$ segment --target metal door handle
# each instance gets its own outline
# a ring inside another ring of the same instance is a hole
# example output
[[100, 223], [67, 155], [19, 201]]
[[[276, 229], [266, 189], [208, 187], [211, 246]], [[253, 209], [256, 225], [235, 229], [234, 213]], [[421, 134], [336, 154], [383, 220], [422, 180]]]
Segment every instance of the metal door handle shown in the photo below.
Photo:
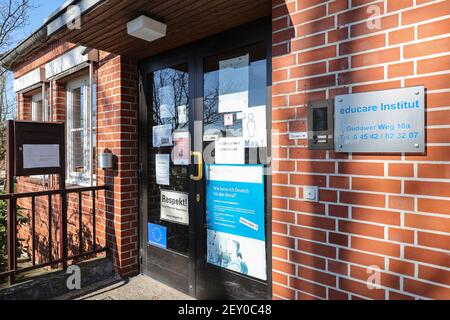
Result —
[[202, 154], [203, 153], [194, 151], [195, 152], [191, 152], [191, 155], [198, 158], [198, 174], [197, 176], [193, 175], [190, 175], [190, 178], [195, 181], [201, 181], [203, 177], [203, 161]]

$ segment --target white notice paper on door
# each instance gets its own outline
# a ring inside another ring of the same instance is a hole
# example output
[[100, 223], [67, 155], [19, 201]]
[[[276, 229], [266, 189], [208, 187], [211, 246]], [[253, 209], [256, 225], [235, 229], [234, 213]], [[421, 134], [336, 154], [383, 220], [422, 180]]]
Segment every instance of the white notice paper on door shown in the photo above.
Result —
[[159, 185], [170, 185], [170, 155], [168, 154], [156, 154], [155, 163], [156, 179], [156, 183]]
[[43, 168], [53, 168], [60, 167], [60, 146], [57, 144], [52, 144], [50, 145], [23, 145], [23, 165], [24, 169]]
[[246, 115], [243, 121], [243, 134], [245, 142], [245, 147], [266, 147], [267, 143], [266, 106], [262, 105], [248, 108], [244, 111]]
[[173, 86], [164, 86], [166, 87], [162, 87], [159, 89], [160, 111], [160, 117], [161, 119], [168, 118], [173, 118], [175, 113], [174, 89]]
[[153, 126], [153, 146], [156, 147], [172, 146], [173, 145], [172, 132], [172, 127], [169, 123], [169, 125], [165, 125]]
[[187, 106], [185, 105], [181, 105], [177, 107], [178, 117], [178, 122], [179, 124], [183, 124], [187, 123], [188, 119], [187, 118]]
[[245, 145], [243, 137], [232, 137], [230, 138], [219, 138], [215, 143], [215, 164], [245, 164]]
[[249, 55], [247, 54], [236, 58], [219, 61], [219, 113], [239, 112], [248, 107], [249, 93]]

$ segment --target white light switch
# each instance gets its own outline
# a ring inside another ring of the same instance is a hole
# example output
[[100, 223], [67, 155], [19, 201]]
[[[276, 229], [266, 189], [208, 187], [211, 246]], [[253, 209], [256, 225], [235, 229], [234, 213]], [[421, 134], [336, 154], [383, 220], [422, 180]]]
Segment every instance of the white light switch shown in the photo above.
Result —
[[305, 201], [316, 202], [318, 202], [318, 187], [316, 186], [305, 186], [303, 189], [303, 197]]

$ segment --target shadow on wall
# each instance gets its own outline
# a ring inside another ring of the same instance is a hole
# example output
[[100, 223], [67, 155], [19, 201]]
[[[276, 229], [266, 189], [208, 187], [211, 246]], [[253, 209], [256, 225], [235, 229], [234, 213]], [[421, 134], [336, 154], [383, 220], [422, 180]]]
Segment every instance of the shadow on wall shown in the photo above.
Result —
[[[60, 233], [62, 221], [61, 220], [61, 197], [58, 195], [52, 197], [52, 205], [51, 228], [49, 228], [49, 223], [48, 196], [35, 197], [35, 260], [37, 264], [49, 262], [51, 252], [51, 259], [56, 260], [61, 258], [60, 246], [61, 240]], [[93, 200], [89, 192], [82, 195], [82, 222], [81, 226], [82, 244], [80, 248], [79, 233], [80, 228], [79, 213], [78, 194], [71, 194], [68, 196], [67, 229], [67, 240], [68, 256], [72, 256], [80, 254], [80, 249], [84, 252], [92, 251], [94, 249], [93, 228]], [[32, 247], [32, 206], [31, 199], [25, 198], [18, 202], [20, 213], [27, 218], [27, 223], [22, 226], [18, 231], [18, 235], [22, 244], [26, 251], [27, 261], [22, 259], [21, 262], [27, 264], [32, 263], [33, 254]], [[96, 248], [101, 248], [101, 243], [99, 237], [99, 233], [105, 233], [99, 227], [104, 219], [96, 204], [96, 227], [97, 231]], [[68, 263], [75, 264], [82, 260], [93, 257], [88, 257], [77, 259]], [[40, 188], [35, 185], [33, 191], [45, 190], [42, 186]], [[29, 182], [21, 181], [28, 186], [24, 186], [26, 190], [30, 190]], [[50, 237], [51, 239], [51, 251], [50, 248]], [[51, 230], [51, 237], [48, 235]]]
[[[273, 150], [273, 154], [286, 155], [287, 160], [306, 160], [297, 165], [297, 173], [309, 173], [298, 178], [298, 185], [314, 185], [320, 188], [319, 203], [304, 202], [299, 198], [289, 199], [289, 210], [295, 209], [297, 226], [289, 226], [288, 235], [297, 239], [287, 246], [291, 251], [288, 260], [299, 265], [293, 267], [293, 275], [286, 284], [318, 297], [326, 297], [325, 285], [333, 289], [329, 293], [329, 299], [356, 299], [361, 297], [361, 291], [367, 297], [375, 299], [385, 299], [389, 288], [404, 294], [394, 292], [389, 298], [415, 299], [408, 294], [413, 286], [421, 287], [412, 278], [416, 277], [415, 264], [400, 258], [400, 244], [385, 243], [384, 225], [389, 226], [387, 215], [394, 217], [400, 238], [394, 241], [406, 243], [411, 231], [400, 228], [400, 212], [385, 209], [385, 196], [368, 192], [363, 194], [350, 192], [349, 172], [345, 173], [346, 160], [402, 160], [402, 154], [356, 154], [351, 155], [320, 150], [308, 150], [306, 141], [295, 141], [280, 137], [280, 143], [274, 145], [274, 149], [285, 149], [285, 153]], [[274, 110], [273, 129], [283, 128], [294, 131], [307, 131], [307, 102], [333, 98], [337, 95], [350, 93], [350, 85], [360, 82], [359, 75], [350, 69], [349, 54], [360, 51], [351, 40], [349, 24], [335, 25], [335, 17], [324, 16], [308, 23], [295, 6], [301, 6], [301, 1], [287, 3], [281, 1], [274, 1], [272, 29], [273, 78], [272, 105]], [[370, 267], [379, 267], [381, 278], [381, 285], [387, 288], [369, 290], [365, 283], [372, 273]], [[427, 280], [444, 284], [447, 274], [444, 270], [426, 267]], [[421, 289], [421, 295], [427, 297], [442, 298], [442, 288], [429, 286]], [[369, 184], [376, 185], [381, 189], [389, 187], [390, 179], [367, 180]], [[304, 299], [315, 298], [307, 294], [286, 290], [291, 298]], [[333, 188], [327, 189], [327, 177], [318, 174], [333, 174]], [[432, 264], [445, 265], [448, 261], [448, 256], [442, 255]], [[392, 89], [397, 85], [386, 83], [382, 89]], [[405, 256], [409, 248], [416, 249], [413, 241], [405, 248]], [[360, 86], [352, 92], [367, 91], [365, 86]], [[409, 196], [400, 189], [396, 196]], [[378, 210], [363, 207], [377, 207], [376, 203], [382, 201]], [[350, 204], [354, 205], [351, 216], [348, 209]], [[366, 219], [379, 225], [362, 223]], [[288, 121], [288, 127], [276, 123]], [[358, 248], [375, 254], [358, 252]], [[380, 239], [372, 240], [364, 238], [359, 235]], [[302, 226], [310, 226], [324, 230], [311, 229]], [[423, 254], [433, 253], [424, 249]], [[324, 215], [328, 205], [328, 217]], [[401, 277], [405, 281], [402, 290]], [[322, 160], [321, 163], [307, 159]], [[411, 251], [410, 257], [418, 253]], [[295, 248], [303, 252], [295, 252]]]

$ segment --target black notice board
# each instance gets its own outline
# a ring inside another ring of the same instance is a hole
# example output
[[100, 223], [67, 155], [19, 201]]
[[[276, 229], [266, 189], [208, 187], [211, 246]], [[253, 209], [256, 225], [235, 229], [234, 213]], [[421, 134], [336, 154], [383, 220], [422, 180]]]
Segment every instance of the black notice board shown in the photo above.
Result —
[[[19, 121], [13, 121], [14, 147], [14, 175], [17, 176], [43, 175], [48, 174], [61, 174], [65, 173], [65, 132], [64, 123], [58, 122], [41, 122]], [[49, 152], [46, 160], [46, 154], [40, 154], [45, 149], [59, 150], [59, 159], [55, 156], [56, 152]], [[24, 159], [28, 154], [33, 154], [33, 159]], [[42, 163], [43, 167], [35, 167]]]

